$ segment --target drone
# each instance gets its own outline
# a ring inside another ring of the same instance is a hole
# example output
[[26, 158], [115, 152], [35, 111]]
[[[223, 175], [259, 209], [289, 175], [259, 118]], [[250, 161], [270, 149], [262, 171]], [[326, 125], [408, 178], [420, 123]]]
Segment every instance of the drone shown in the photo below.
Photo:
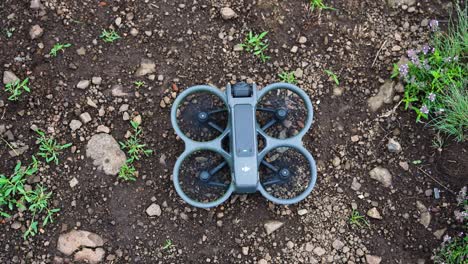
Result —
[[226, 201], [233, 193], [244, 194], [259, 192], [268, 200], [277, 204], [287, 205], [299, 202], [307, 197], [315, 186], [317, 175], [316, 163], [313, 157], [302, 144], [302, 139], [310, 128], [313, 121], [313, 107], [310, 99], [304, 91], [295, 85], [287, 83], [273, 83], [258, 91], [256, 84], [240, 82], [232, 85], [227, 83], [225, 91], [206, 85], [199, 85], [188, 88], [177, 97], [171, 109], [171, 122], [176, 134], [185, 142], [185, 150], [177, 159], [173, 172], [173, 182], [177, 193], [184, 201], [193, 206], [201, 208], [215, 207]]

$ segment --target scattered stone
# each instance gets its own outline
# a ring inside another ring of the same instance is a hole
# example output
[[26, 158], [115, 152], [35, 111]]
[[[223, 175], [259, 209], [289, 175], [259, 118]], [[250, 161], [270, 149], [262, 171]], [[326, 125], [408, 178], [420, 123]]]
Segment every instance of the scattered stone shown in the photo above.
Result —
[[264, 259], [260, 259], [257, 263], [258, 264], [268, 264], [268, 261]]
[[29, 148], [26, 144], [25, 146], [22, 146], [15, 149], [9, 150], [9, 154], [11, 157], [15, 157], [23, 155]]
[[294, 71], [294, 76], [299, 79], [302, 79], [303, 75], [303, 70], [301, 68], [297, 68], [295, 72]]
[[155, 216], [161, 216], [162, 211], [161, 210], [160, 206], [157, 204], [154, 203], [150, 205], [146, 210], [146, 212], [150, 217]]
[[136, 77], [144, 76], [148, 74], [156, 72], [156, 64], [152, 61], [147, 59], [143, 59], [140, 64], [140, 66], [137, 70], [135, 74]]
[[78, 183], [78, 181], [75, 176], [72, 180], [70, 180], [69, 184], [71, 188], [74, 188]]
[[307, 42], [307, 38], [305, 36], [301, 36], [298, 41], [300, 44], [305, 44]]
[[416, 201], [416, 206], [418, 211], [420, 212], [420, 216], [419, 221], [424, 227], [428, 228], [429, 224], [430, 226], [431, 219], [431, 215], [427, 208], [422, 202], [418, 201]]
[[359, 190], [361, 187], [361, 185], [357, 179], [358, 178], [353, 178], [352, 184], [351, 185], [351, 189], [355, 191], [359, 191]]
[[119, 145], [115, 139], [111, 135], [104, 133], [99, 133], [92, 136], [87, 145], [86, 152], [87, 157], [93, 159], [93, 164], [99, 168], [97, 169], [103, 170], [105, 174], [110, 175], [116, 175], [119, 171], [122, 165], [124, 165], [126, 161], [126, 157], [125, 153], [121, 150]]
[[142, 118], [141, 115], [139, 115], [135, 116], [132, 120], [134, 122], [138, 124], [139, 126], [142, 122]]
[[76, 50], [78, 51], [76, 51], [78, 55], [82, 56], [86, 55], [86, 49], [83, 47], [80, 48]]
[[105, 133], [109, 134], [110, 132], [110, 128], [104, 125], [100, 125], [98, 126], [96, 131], [99, 133]]
[[72, 131], [76, 131], [78, 129], [82, 126], [82, 123], [78, 120], [72, 120], [69, 125], [69, 126]]
[[354, 135], [351, 137], [351, 141], [354, 142], [358, 142], [359, 140], [359, 136], [358, 135]]
[[123, 90], [123, 86], [119, 84], [113, 86], [111, 91], [112, 95], [112, 96], [117, 97], [125, 97], [129, 95], [129, 94], [124, 92]]
[[85, 124], [91, 121], [92, 120], [91, 115], [87, 112], [83, 113], [80, 116], [81, 121]]
[[387, 146], [388, 150], [392, 153], [397, 153], [401, 152], [402, 148], [399, 142], [392, 138], [390, 139], [389, 140]]
[[242, 247], [242, 254], [246, 256], [248, 255], [249, 251], [249, 247]]
[[236, 44], [233, 49], [234, 51], [238, 52], [239, 51], [243, 51], [243, 46], [242, 48], [241, 44]]
[[366, 255], [365, 257], [368, 264], [380, 264], [380, 263], [382, 259], [382, 258], [377, 256], [371, 255]]
[[33, 38], [33, 40], [37, 38], [41, 37], [44, 31], [39, 25], [35, 25], [31, 27], [29, 33], [32, 40]]
[[333, 241], [332, 246], [335, 250], [341, 250], [344, 246], [345, 244], [341, 241], [337, 239]]
[[440, 240], [440, 238], [441, 240], [443, 236], [447, 229], [448, 228], [441, 228], [443, 229], [439, 229], [437, 230], [433, 233], [436, 238]]
[[388, 5], [391, 7], [396, 7], [405, 5], [408, 6], [413, 6], [416, 2], [416, 0], [387, 0]]
[[104, 259], [105, 253], [104, 249], [100, 248], [93, 249], [87, 248], [83, 248], [74, 255], [74, 260], [78, 262], [83, 262], [87, 263], [94, 264], [100, 263]]
[[298, 49], [300, 49], [296, 46], [293, 46], [290, 51], [292, 53], [297, 53]]
[[102, 82], [102, 77], [92, 77], [92, 83], [95, 85], [100, 85]]
[[21, 228], [22, 224], [19, 222], [16, 221], [12, 223], [11, 226], [12, 229], [17, 230]]
[[89, 87], [90, 83], [90, 81], [88, 80], [82, 80], [75, 86], [79, 89], [85, 89]]
[[87, 97], [87, 105], [92, 106], [90, 107], [96, 108], [98, 107], [96, 103], [89, 97]]
[[237, 15], [234, 10], [229, 7], [222, 7], [220, 11], [221, 15], [224, 20], [229, 20], [233, 18], [237, 17]]
[[401, 161], [400, 160], [399, 165], [403, 170], [407, 171], [409, 170], [409, 166], [408, 162], [405, 162]]
[[284, 223], [274, 220], [270, 221], [267, 221], [264, 225], [265, 230], [266, 230], [267, 235], [269, 235], [271, 234], [283, 226]]
[[380, 89], [377, 95], [368, 99], [368, 104], [370, 108], [373, 112], [377, 111], [384, 103], [387, 104], [392, 103], [394, 94], [394, 82], [391, 80], [387, 80], [380, 88]]
[[380, 213], [377, 209], [378, 208], [374, 207], [372, 208], [367, 211], [367, 215], [372, 218], [375, 219], [381, 220], [383, 219]]
[[139, 32], [136, 28], [132, 28], [130, 31], [130, 34], [133, 36], [137, 36]]
[[14, 82], [20, 80], [12, 71], [4, 71], [3, 78], [3, 82], [6, 86], [6, 84]]
[[72, 230], [72, 231], [60, 235], [58, 241], [57, 245], [57, 249], [64, 254], [68, 256], [70, 255], [81, 247], [88, 247], [93, 248], [100, 247], [104, 245], [104, 240], [97, 234], [86, 231]]
[[399, 93], [403, 93], [404, 91], [404, 85], [400, 82], [399, 82], [395, 85], [394, 90]]
[[389, 171], [385, 168], [378, 166], [379, 167], [375, 167], [372, 171], [371, 169], [370, 174], [369, 172], [371, 178], [378, 181], [388, 188], [389, 187], [392, 185], [392, 176]]
[[316, 247], [313, 251], [313, 253], [320, 257], [324, 255], [326, 252], [326, 250], [321, 247]]
[[301, 209], [299, 210], [298, 211], [298, 215], [302, 216], [308, 213], [308, 210], [306, 209]]
[[398, 45], [394, 45], [396, 46], [393, 46], [391, 50], [394, 51], [400, 51], [402, 48]]
[[39, 0], [31, 0], [30, 4], [30, 8], [33, 9], [37, 9], [41, 8], [41, 1]]

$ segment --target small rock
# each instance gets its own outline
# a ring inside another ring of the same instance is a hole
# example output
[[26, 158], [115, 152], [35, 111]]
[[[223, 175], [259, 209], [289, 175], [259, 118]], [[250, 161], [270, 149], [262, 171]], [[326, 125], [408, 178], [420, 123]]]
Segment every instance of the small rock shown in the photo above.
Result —
[[63, 234], [62, 233], [59, 237], [57, 245], [57, 249], [61, 252], [66, 255], [70, 255], [81, 247], [90, 247], [94, 248], [103, 246], [104, 240], [97, 234], [86, 231], [73, 230], [67, 233]]
[[29, 32], [31, 39], [33, 39], [33, 40], [37, 38], [41, 37], [44, 31], [39, 25], [36, 25], [32, 26]]
[[82, 126], [82, 123], [78, 120], [72, 120], [69, 125], [69, 126], [72, 131], [76, 131], [78, 129]]
[[111, 91], [112, 95], [112, 96], [117, 97], [125, 97], [129, 95], [129, 94], [124, 92], [123, 90], [123, 86], [119, 84], [113, 86]]
[[31, 0], [30, 4], [30, 8], [33, 9], [37, 9], [41, 8], [41, 1], [39, 0]]
[[403, 93], [404, 91], [404, 85], [400, 82], [399, 82], [395, 85], [394, 90], [399, 93]]
[[357, 179], [358, 178], [353, 178], [352, 184], [351, 185], [351, 189], [355, 191], [359, 191], [359, 190], [361, 187], [361, 185]]
[[140, 64], [140, 66], [137, 70], [135, 74], [135, 76], [139, 77], [142, 76], [152, 73], [154, 73], [156, 70], [156, 64], [152, 61], [147, 59], [143, 59]]
[[242, 48], [241, 44], [236, 44], [233, 49], [234, 51], [238, 52], [239, 51], [243, 51], [243, 46]]
[[324, 255], [326, 253], [325, 249], [324, 249], [321, 247], [316, 247], [313, 251], [313, 253], [320, 257]]
[[112, 136], [105, 133], [100, 133], [92, 136], [87, 145], [86, 152], [87, 157], [93, 159], [93, 164], [99, 169], [103, 170], [105, 174], [110, 175], [115, 175], [119, 172], [120, 168], [124, 165], [126, 161], [126, 157], [125, 153], [121, 150], [119, 145], [115, 139]]
[[142, 123], [142, 119], [141, 115], [139, 115], [135, 116], [132, 120], [134, 122], [139, 125]]
[[336, 250], [341, 250], [344, 246], [345, 244], [341, 241], [337, 239], [332, 243], [332, 247]]
[[130, 31], [130, 34], [133, 36], [137, 36], [139, 32], [136, 28], [132, 28]]
[[431, 220], [431, 215], [427, 208], [422, 202], [418, 201], [416, 201], [416, 205], [417, 209], [420, 213], [420, 216], [419, 221], [424, 227], [428, 228], [430, 224]]
[[146, 210], [146, 212], [150, 217], [155, 216], [161, 216], [162, 211], [161, 210], [160, 206], [157, 204], [154, 203], [150, 205]]
[[249, 247], [242, 247], [242, 254], [246, 256], [248, 255], [249, 251]]
[[298, 42], [301, 44], [305, 44], [307, 42], [307, 38], [304, 36], [302, 36], [300, 37]]
[[273, 221], [269, 221], [264, 224], [264, 227], [266, 231], [267, 235], [269, 235], [271, 234], [280, 228], [285, 224], [283, 223], [278, 221], [272, 220]]
[[78, 183], [78, 181], [75, 177], [71, 180], [70, 180], [69, 184], [71, 188], [74, 188]]
[[403, 170], [407, 171], [409, 170], [409, 166], [408, 162], [405, 162], [401, 161], [400, 160], [399, 165]]
[[102, 262], [102, 259], [103, 261], [105, 255], [105, 251], [101, 248], [92, 249], [90, 248], [83, 248], [74, 255], [74, 261], [79, 262], [83, 262], [92, 264], [96, 264]]
[[102, 82], [102, 77], [92, 77], [92, 83], [95, 85], [100, 85]]
[[332, 161], [332, 163], [334, 167], [338, 167], [341, 163], [341, 159], [340, 158], [336, 156]]
[[297, 53], [298, 49], [300, 49], [296, 46], [293, 46], [290, 51], [292, 53]]
[[98, 126], [96, 131], [99, 133], [105, 133], [109, 134], [110, 132], [110, 128], [104, 125], [100, 125]]
[[87, 112], [83, 113], [80, 116], [81, 121], [85, 124], [91, 121], [92, 120], [91, 115]]
[[308, 213], [308, 210], [306, 209], [301, 209], [299, 210], [298, 211], [298, 215], [302, 216]]
[[401, 49], [402, 48], [398, 45], [394, 45], [396, 46], [393, 46], [391, 50], [397, 52], [395, 51], [400, 51]]
[[387, 80], [380, 88], [380, 89], [377, 95], [368, 99], [368, 104], [370, 109], [374, 112], [378, 110], [384, 103], [388, 104], [393, 102], [394, 90], [394, 82], [391, 80]]
[[388, 188], [389, 187], [392, 185], [392, 176], [389, 171], [385, 168], [378, 166], [371, 170], [369, 174], [371, 178], [378, 181]]
[[89, 87], [90, 83], [90, 81], [88, 80], [82, 80], [75, 86], [79, 89], [85, 89]]
[[391, 138], [392, 139], [389, 139], [387, 146], [388, 150], [392, 153], [397, 153], [401, 152], [402, 148], [399, 142], [398, 143], [395, 139]]
[[86, 55], [86, 49], [83, 47], [80, 48], [76, 50], [78, 51], [76, 51], [78, 55], [82, 56]]
[[229, 7], [222, 7], [220, 11], [221, 15], [224, 20], [229, 20], [233, 18], [237, 17], [237, 15], [234, 10]]
[[359, 136], [358, 135], [354, 135], [351, 137], [351, 141], [354, 142], [358, 142], [359, 140]]
[[9, 83], [15, 82], [19, 80], [21, 80], [11, 71], [4, 71], [3, 78], [3, 82], [5, 85]]
[[87, 105], [92, 106], [90, 107], [96, 108], [98, 107], [96, 103], [89, 97], [87, 97]]
[[312, 252], [314, 249], [314, 247], [312, 243], [308, 242], [309, 243], [306, 243], [305, 247], [305, 251], [310, 252]]
[[12, 229], [17, 230], [21, 228], [22, 224], [19, 222], [16, 221], [12, 223], [11, 226]]
[[382, 258], [377, 256], [371, 255], [366, 255], [365, 257], [368, 264], [380, 264], [380, 263], [382, 259]]
[[122, 23], [122, 18], [121, 17], [117, 17], [115, 20], [115, 24], [118, 28]]
[[443, 236], [447, 229], [448, 228], [441, 228], [443, 229], [439, 229], [437, 230], [433, 233], [436, 238], [440, 240], [440, 238], [441, 240]]
[[377, 208], [374, 207], [372, 208], [367, 211], [367, 215], [372, 218], [375, 219], [383, 220], [381, 219], [383, 219], [380, 213], [377, 209]]
[[297, 68], [295, 72], [294, 71], [294, 76], [299, 79], [302, 79], [303, 75], [303, 70], [301, 68]]
[[262, 258], [263, 259], [261, 259], [256, 263], [259, 264], [268, 264], [268, 261]]

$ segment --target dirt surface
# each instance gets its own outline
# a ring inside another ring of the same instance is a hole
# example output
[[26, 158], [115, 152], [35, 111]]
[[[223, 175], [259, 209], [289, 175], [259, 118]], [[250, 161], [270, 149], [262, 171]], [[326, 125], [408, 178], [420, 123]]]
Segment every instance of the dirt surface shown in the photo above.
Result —
[[[367, 100], [376, 94], [390, 75], [393, 63], [405, 55], [407, 49], [417, 47], [427, 42], [427, 20], [437, 18], [445, 26], [452, 4], [436, 0], [412, 1], [334, 0], [325, 2], [338, 10], [308, 12], [305, 0], [173, 1], [102, 1], [42, 0], [39, 9], [33, 9], [27, 0], [0, 0], [0, 60], [3, 71], [11, 71], [22, 79], [29, 77], [31, 92], [17, 102], [9, 102], [3, 90], [0, 94], [0, 123], [13, 137], [4, 132], [0, 150], [0, 173], [9, 174], [18, 160], [27, 161], [37, 151], [36, 134], [29, 128], [34, 125], [54, 136], [61, 143], [71, 142], [74, 146], [61, 154], [59, 166], [47, 165], [35, 179], [54, 192], [53, 205], [61, 209], [55, 221], [28, 240], [21, 238], [30, 217], [24, 212], [0, 221], [0, 263], [65, 263], [73, 261], [73, 255], [65, 255], [57, 249], [59, 235], [74, 229], [92, 232], [103, 238], [104, 263], [380, 263], [430, 263], [432, 252], [443, 241], [433, 233], [456, 234], [461, 228], [452, 217], [456, 205], [455, 194], [468, 183], [468, 144], [447, 141], [440, 149], [433, 146], [434, 132], [424, 124], [415, 122], [415, 116], [399, 107], [389, 115], [401, 96], [395, 90], [387, 102], [375, 112], [369, 110]], [[194, 84], [210, 84], [223, 89], [228, 82], [244, 81], [255, 82], [260, 87], [279, 81], [277, 75], [283, 71], [295, 71], [299, 86], [311, 97], [315, 112], [314, 123], [304, 142], [318, 163], [318, 177], [315, 189], [307, 199], [296, 205], [280, 206], [270, 203], [259, 194], [235, 196], [219, 207], [209, 210], [197, 209], [187, 205], [176, 194], [171, 179], [173, 165], [183, 150], [183, 143], [175, 135], [170, 123], [170, 107], [176, 95]], [[145, 141], [155, 154], [136, 163], [139, 176], [136, 182], [126, 183], [97, 169], [86, 155], [86, 144], [100, 125], [106, 125], [116, 140], [121, 141], [130, 127], [124, 116], [134, 117], [142, 115]], [[264, 63], [249, 53], [234, 50], [250, 30], [257, 32], [268, 31], [270, 61]], [[358, 227], [348, 222], [353, 206], [364, 216], [370, 208], [376, 208], [382, 219], [368, 217], [369, 227]], [[377, 167], [388, 169], [393, 178], [390, 186], [371, 178], [369, 172]], [[101, 30], [114, 27], [122, 39], [105, 44], [99, 37]], [[140, 76], [134, 74], [145, 58], [156, 65], [155, 72]], [[50, 49], [56, 42], [73, 44], [57, 57], [48, 56]], [[72, 132], [70, 122], [86, 112], [93, 118]], [[4, 142], [28, 146], [28, 150], [15, 158], [9, 154], [10, 148]], [[402, 150], [397, 153], [389, 152], [387, 145], [391, 137], [400, 143]], [[77, 88], [77, 83], [100, 76], [103, 82], [94, 82], [84, 89]], [[276, 221], [284, 224], [277, 230], [268, 235], [264, 225]], [[228, 5], [237, 15], [224, 20], [219, 11]], [[31, 39], [29, 30], [38, 24], [44, 31], [41, 37]], [[338, 86], [323, 72], [326, 68], [335, 72], [341, 82]], [[152, 203], [160, 206], [159, 216], [149, 216], [146, 211]], [[429, 212], [430, 222], [426, 227], [421, 223], [424, 212]], [[133, 83], [138, 80], [145, 81], [144, 87], [136, 88]], [[434, 199], [433, 188], [440, 189], [440, 199]], [[172, 247], [163, 248], [167, 239], [172, 241]], [[79, 182], [73, 187], [69, 184], [74, 177]], [[14, 34], [8, 38], [5, 32], [12, 29]], [[21, 223], [19, 230], [13, 229], [14, 223]], [[307, 38], [305, 43], [299, 43], [300, 36]], [[118, 111], [126, 104], [129, 110]], [[115, 94], [119, 88], [126, 94]]]

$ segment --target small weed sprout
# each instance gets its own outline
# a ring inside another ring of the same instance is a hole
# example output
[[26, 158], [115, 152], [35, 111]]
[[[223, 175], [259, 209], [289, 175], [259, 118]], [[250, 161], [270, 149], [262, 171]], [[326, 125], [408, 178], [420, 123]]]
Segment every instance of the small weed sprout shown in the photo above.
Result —
[[268, 33], [267, 31], [263, 32], [260, 34], [255, 34], [251, 31], [250, 31], [245, 40], [241, 45], [248, 52], [252, 53], [256, 56], [260, 58], [263, 62], [265, 62], [270, 59], [270, 57], [265, 55], [264, 52], [268, 47], [270, 45], [266, 43], [267, 41], [265, 37]]
[[145, 85], [145, 82], [141, 81], [135, 81], [134, 83], [137, 89], [138, 88], [139, 88]]
[[39, 149], [38, 156], [42, 157], [47, 161], [45, 162], [49, 163], [53, 161], [57, 166], [59, 162], [58, 155], [60, 151], [70, 147], [73, 144], [69, 143], [62, 145], [58, 144], [56, 140], [50, 137], [48, 138], [43, 131], [39, 130], [35, 131], [40, 135], [37, 139], [39, 143]]
[[339, 85], [340, 83], [338, 78], [336, 74], [330, 70], [324, 70], [324, 72], [337, 84], [335, 85]]
[[11, 38], [12, 37], [15, 30], [15, 28], [7, 28], [5, 31], [7, 38]]
[[27, 78], [22, 81], [18, 80], [11, 82], [5, 85], [5, 91], [9, 93], [10, 95], [7, 100], [13, 101], [17, 101], [19, 98], [23, 93], [23, 91], [30, 92], [30, 88], [27, 86], [29, 81], [29, 78]]
[[171, 248], [173, 244], [172, 240], [168, 239], [167, 239], [164, 244], [162, 248], [164, 250], [170, 249]]
[[323, 3], [323, 0], [310, 0], [310, 11], [312, 12], [317, 9], [320, 10], [324, 9], [325, 10], [336, 10], [335, 8], [327, 6]]
[[352, 212], [349, 222], [351, 225], [355, 225], [361, 228], [365, 227], [365, 226], [369, 227], [370, 226], [369, 223], [364, 216], [359, 213], [359, 211], [353, 209]]
[[136, 171], [135, 167], [132, 164], [127, 161], [120, 169], [118, 176], [119, 179], [126, 181], [136, 181]]
[[282, 72], [282, 73], [278, 75], [281, 81], [284, 82], [292, 84], [298, 83], [297, 82], [295, 78], [295, 73], [293, 72]]
[[132, 135], [124, 142], [119, 142], [121, 149], [125, 150], [129, 156], [124, 165], [120, 169], [118, 176], [118, 178], [127, 181], [136, 181], [137, 172], [133, 164], [136, 160], [140, 160], [144, 156], [149, 156], [154, 152], [150, 149], [146, 149], [146, 144], [143, 144], [141, 141], [142, 128], [140, 127], [140, 123], [135, 121], [130, 121], [131, 125], [133, 129]]
[[56, 57], [58, 52], [60, 51], [64, 52], [65, 48], [68, 48], [72, 46], [70, 43], [60, 44], [62, 43], [56, 43], [52, 48], [49, 54], [50, 55], [53, 57]]
[[107, 43], [111, 43], [121, 38], [119, 34], [114, 30], [113, 29], [111, 30], [103, 30], [100, 36], [101, 39], [103, 39], [103, 41]]

